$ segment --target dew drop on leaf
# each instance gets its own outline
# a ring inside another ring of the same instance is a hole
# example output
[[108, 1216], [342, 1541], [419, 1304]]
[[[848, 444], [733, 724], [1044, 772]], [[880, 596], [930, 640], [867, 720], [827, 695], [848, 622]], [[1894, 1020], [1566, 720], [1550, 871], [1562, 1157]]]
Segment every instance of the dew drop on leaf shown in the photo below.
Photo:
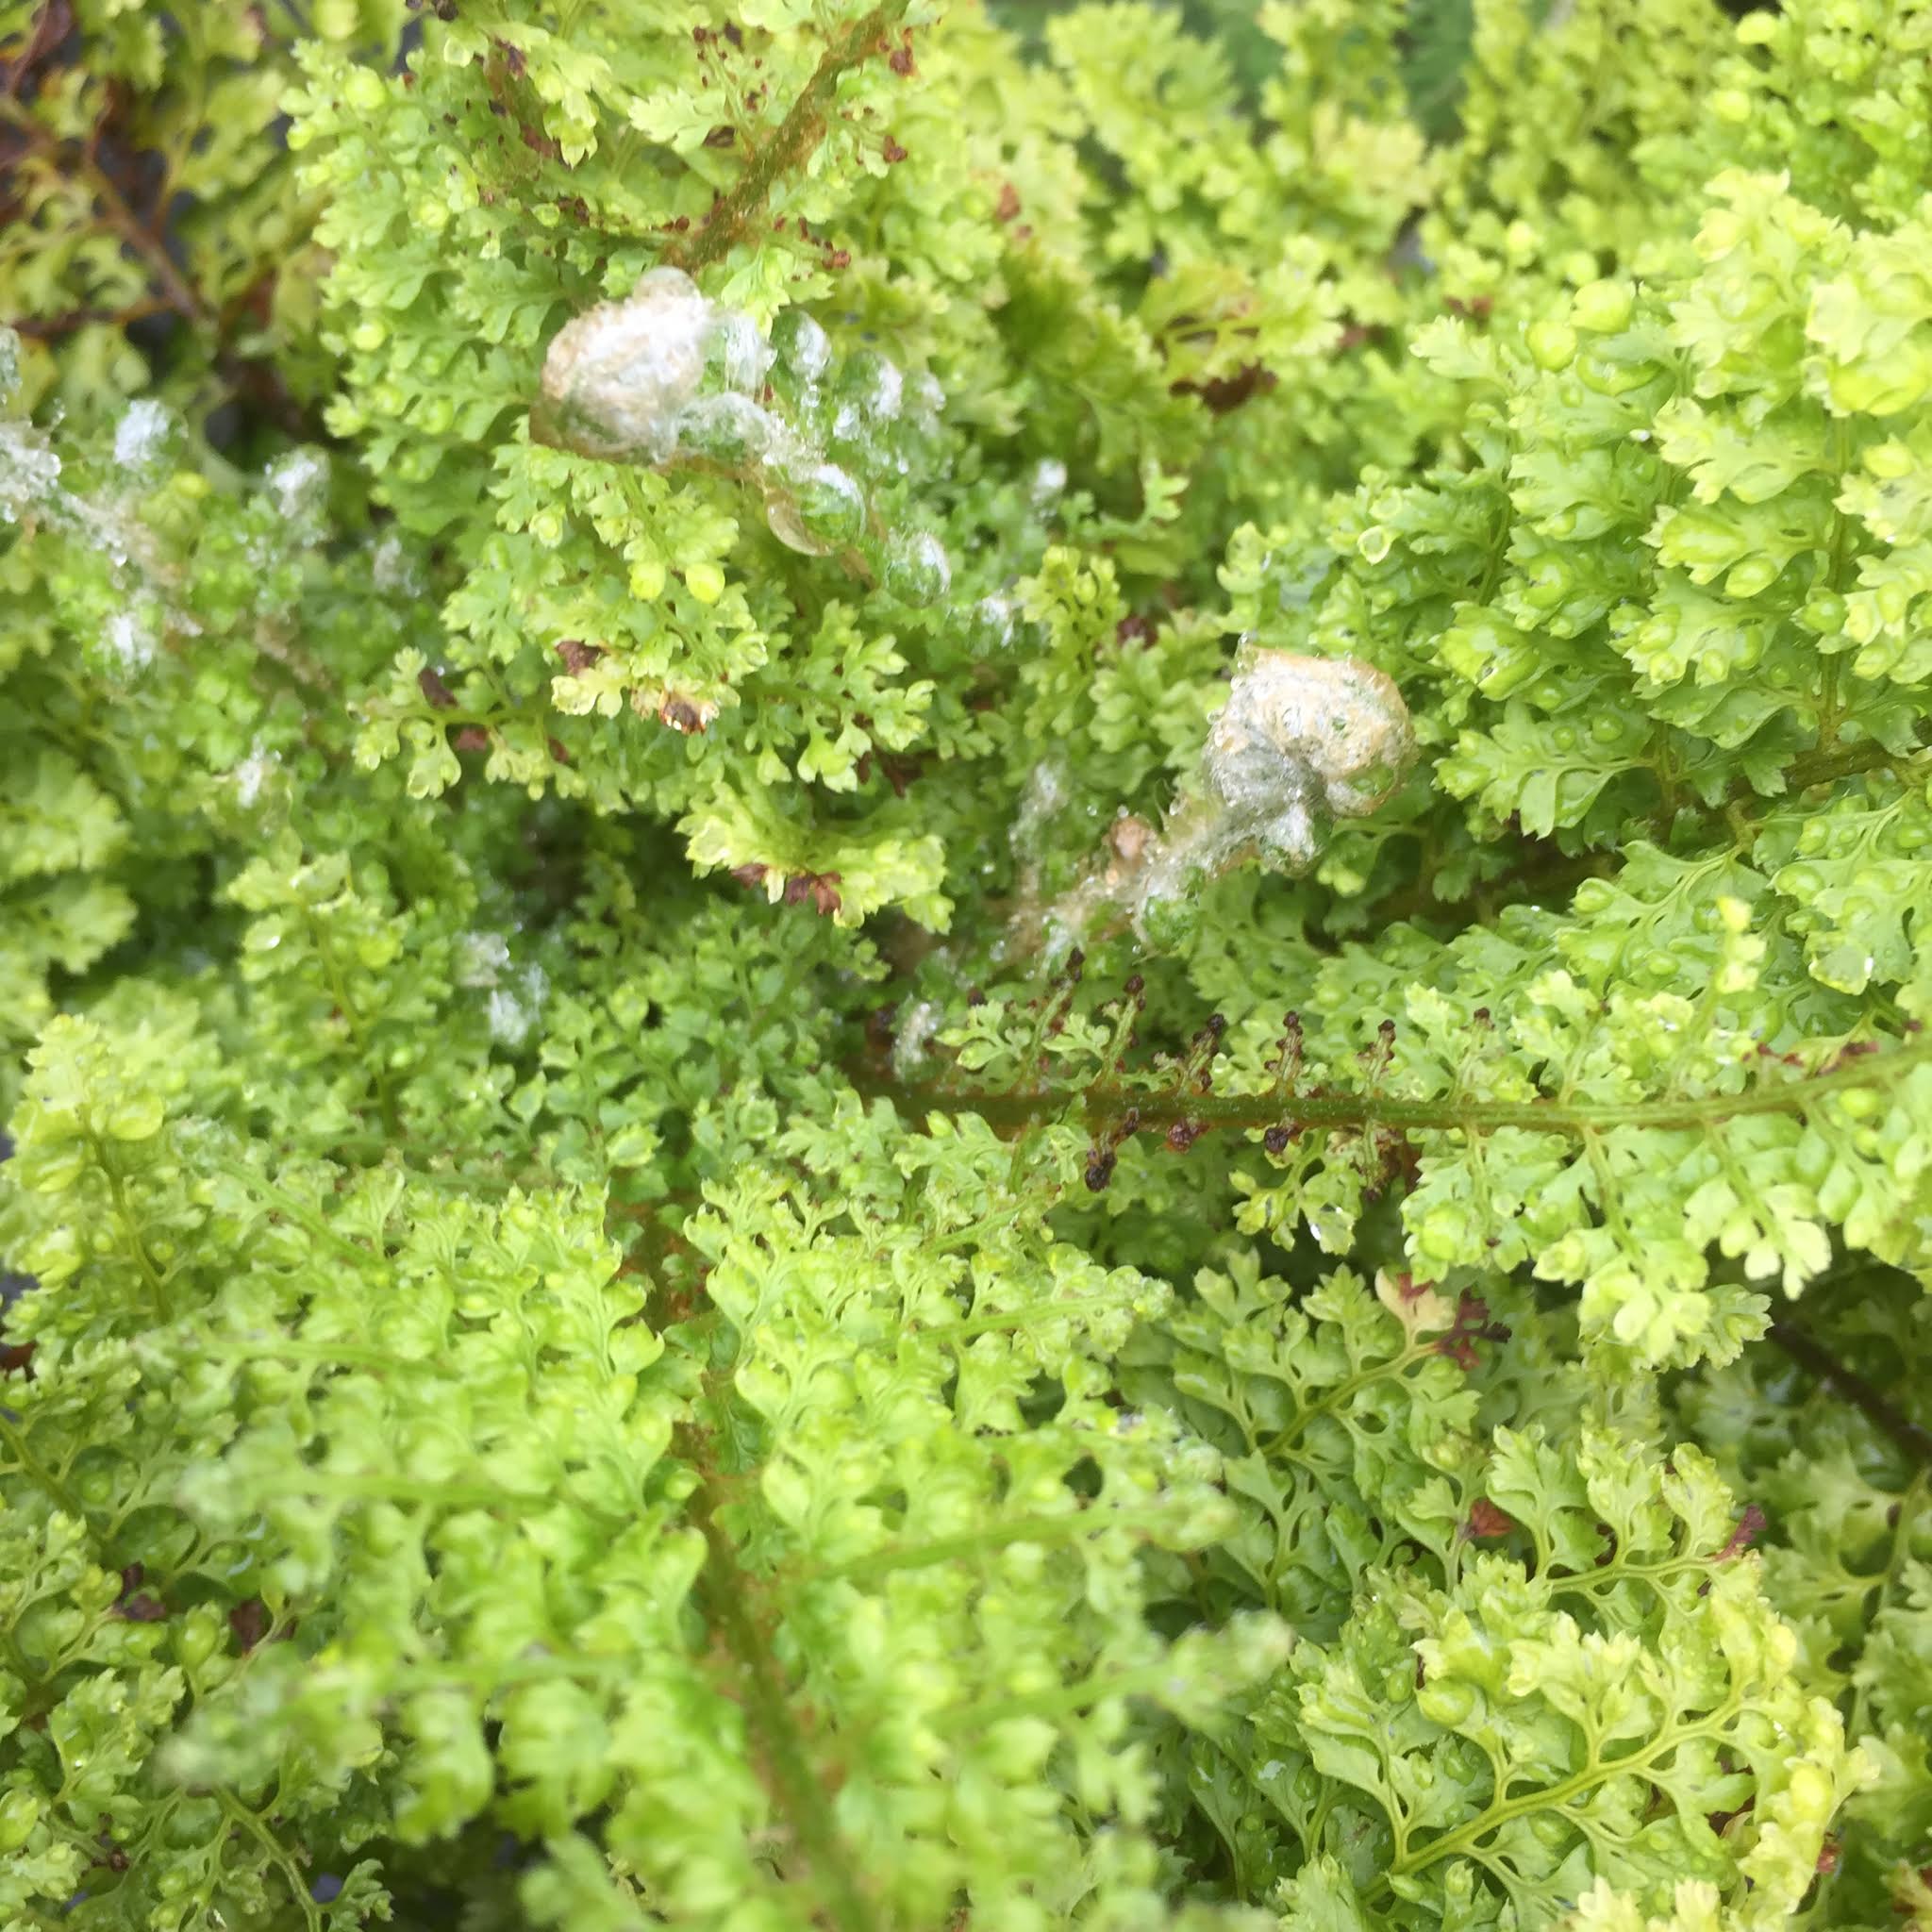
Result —
[[929, 605], [944, 595], [951, 584], [951, 563], [941, 541], [930, 533], [920, 533], [898, 541], [888, 555], [883, 577], [887, 590], [906, 603], [918, 606]]

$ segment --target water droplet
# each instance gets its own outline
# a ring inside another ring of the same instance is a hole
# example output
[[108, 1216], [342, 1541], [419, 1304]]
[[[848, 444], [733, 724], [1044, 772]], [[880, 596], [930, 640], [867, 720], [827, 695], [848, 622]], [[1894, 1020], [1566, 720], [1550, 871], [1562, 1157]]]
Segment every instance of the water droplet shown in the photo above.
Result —
[[537, 1017], [534, 1008], [509, 990], [500, 988], [490, 991], [487, 1004], [487, 1023], [491, 1041], [510, 1047], [520, 1045], [535, 1025]]
[[747, 469], [764, 458], [776, 440], [777, 426], [771, 416], [746, 395], [727, 391], [697, 398], [687, 405], [675, 419], [676, 448], [680, 455], [706, 459], [734, 469]]
[[153, 661], [156, 652], [156, 643], [152, 635], [132, 611], [125, 609], [111, 614], [103, 634], [103, 641], [124, 673], [131, 675], [144, 668]]
[[31, 508], [58, 493], [62, 461], [30, 425], [8, 423], [0, 425], [0, 519], [14, 523], [22, 512]]
[[974, 612], [974, 634], [975, 642], [983, 651], [997, 651], [1009, 647], [1015, 635], [1015, 620], [1012, 601], [1004, 595], [990, 595], [975, 605]]
[[677, 415], [698, 391], [715, 320], [713, 308], [690, 277], [672, 268], [649, 270], [625, 301], [601, 304], [567, 323], [549, 345], [541, 378], [542, 392], [557, 410], [575, 445], [595, 455], [660, 457], [669, 450]]
[[396, 532], [390, 529], [375, 542], [371, 560], [372, 580], [377, 590], [420, 595], [423, 586], [421, 575], [412, 557]]
[[507, 939], [498, 933], [472, 932], [460, 935], [457, 942], [456, 985], [471, 989], [494, 988], [509, 965], [510, 954]]
[[776, 477], [777, 485], [766, 505], [767, 524], [781, 542], [803, 555], [823, 556], [856, 543], [865, 529], [865, 501], [858, 484], [844, 470], [829, 462], [803, 466], [789, 466]]
[[293, 525], [312, 525], [319, 522], [325, 502], [328, 480], [328, 461], [320, 451], [304, 449], [290, 452], [275, 460], [263, 474], [263, 483], [274, 501], [278, 515]]
[[947, 592], [951, 580], [950, 562], [942, 544], [931, 533], [920, 533], [898, 542], [887, 558], [884, 575], [885, 586], [891, 592], [911, 606], [930, 605]]
[[925, 1000], [915, 1003], [906, 1014], [895, 1034], [891, 1051], [891, 1066], [895, 1077], [904, 1080], [911, 1076], [926, 1056], [927, 1048], [943, 1017], [942, 1010], [936, 1002]]
[[708, 374], [725, 389], [750, 397], [759, 394], [774, 358], [755, 323], [741, 310], [715, 309], [713, 330], [707, 359]]
[[898, 417], [903, 405], [905, 378], [898, 366], [878, 351], [865, 350], [850, 358], [840, 380], [841, 392], [849, 398], [865, 420], [878, 425]]
[[148, 397], [131, 402], [116, 425], [113, 442], [113, 459], [122, 469], [142, 470], [155, 463], [162, 453], [174, 425], [168, 411], [161, 404]]
[[245, 809], [254, 808], [281, 762], [273, 751], [266, 750], [258, 742], [244, 760], [231, 774], [239, 804]]
[[784, 310], [774, 321], [772, 331], [772, 343], [785, 370], [806, 383], [815, 382], [823, 376], [831, 360], [831, 341], [825, 331], [808, 312], [797, 307]]

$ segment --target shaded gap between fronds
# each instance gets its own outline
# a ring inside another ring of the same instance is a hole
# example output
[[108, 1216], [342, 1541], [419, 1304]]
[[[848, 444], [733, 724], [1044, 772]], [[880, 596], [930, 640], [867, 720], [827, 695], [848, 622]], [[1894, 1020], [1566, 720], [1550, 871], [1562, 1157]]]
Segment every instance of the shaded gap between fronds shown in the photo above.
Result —
[[1775, 1320], [1768, 1326], [1767, 1337], [1798, 1365], [1858, 1410], [1921, 1469], [1932, 1469], [1932, 1432], [1912, 1421], [1880, 1389], [1840, 1360], [1810, 1333], [1789, 1320]]

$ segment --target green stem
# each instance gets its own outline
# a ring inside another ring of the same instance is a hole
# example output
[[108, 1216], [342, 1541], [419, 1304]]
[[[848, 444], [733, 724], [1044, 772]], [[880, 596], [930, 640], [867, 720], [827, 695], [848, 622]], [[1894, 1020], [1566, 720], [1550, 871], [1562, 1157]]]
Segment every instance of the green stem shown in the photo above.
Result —
[[108, 1158], [103, 1142], [90, 1135], [90, 1145], [96, 1164], [106, 1177], [115, 1213], [127, 1239], [138, 1268], [148, 1290], [158, 1323], [166, 1324], [173, 1314], [168, 1291], [146, 1248], [126, 1194], [124, 1178]]
[[277, 1338], [273, 1341], [258, 1341], [251, 1337], [228, 1337], [218, 1333], [212, 1338], [196, 1338], [190, 1345], [197, 1357], [244, 1366], [259, 1362], [324, 1365], [333, 1367], [360, 1366], [380, 1372], [430, 1366], [436, 1358], [406, 1357], [391, 1351], [341, 1341], [311, 1342]]
[[364, 1022], [349, 996], [339, 961], [330, 943], [324, 923], [310, 908], [306, 921], [326, 980], [328, 991], [342, 1018], [350, 1045], [370, 1069], [370, 1077], [387, 1135], [393, 1141], [401, 1137], [400, 1121], [388, 1074], [368, 1036]]
[[1323, 1398], [1299, 1409], [1294, 1418], [1266, 1444], [1261, 1446], [1261, 1455], [1271, 1457], [1287, 1450], [1302, 1435], [1308, 1424], [1322, 1415], [1336, 1413], [1355, 1393], [1379, 1380], [1389, 1377], [1400, 1378], [1410, 1366], [1438, 1353], [1436, 1342], [1442, 1338], [1434, 1336], [1391, 1358], [1362, 1371], [1332, 1389]]
[[[1829, 460], [1840, 490], [1834, 491], [1834, 508], [1824, 583], [1834, 591], [1841, 591], [1850, 549], [1851, 520], [1838, 503], [1849, 459], [1847, 425], [1843, 418], [1833, 418], [1828, 428]], [[1836, 747], [1841, 715], [1840, 657], [1835, 653], [1824, 657], [1821, 671], [1818, 710], [1819, 749], [1824, 752]]]
[[236, 1825], [258, 1841], [279, 1872], [302, 1912], [305, 1924], [316, 1932], [321, 1932], [321, 1914], [300, 1869], [285, 1846], [264, 1825], [258, 1814], [223, 1789], [214, 1792], [224, 1813]]
[[[1129, 1304], [1118, 1293], [1070, 1297], [1024, 1304], [1010, 1309], [966, 1317], [951, 1322], [919, 1324], [916, 1331], [922, 1338], [945, 1340], [950, 1338], [1023, 1329], [1037, 1322], [1046, 1322], [1097, 1311], [1132, 1312]], [[939, 1245], [951, 1245], [951, 1237]]]
[[[1022, 1542], [1054, 1544], [1074, 1541], [1096, 1527], [1095, 1518], [1078, 1508], [1054, 1515], [1015, 1518], [980, 1531], [912, 1544], [887, 1548], [824, 1569], [816, 1576], [838, 1580], [869, 1579], [899, 1571], [920, 1568], [990, 1553]], [[1101, 1519], [1101, 1526], [1110, 1526], [1111, 1519]]]
[[[823, 1778], [810, 1761], [779, 1669], [748, 1607], [758, 1585], [742, 1569], [712, 1509], [708, 1473], [703, 1473], [690, 1504], [691, 1521], [704, 1537], [708, 1556], [699, 1586], [704, 1602], [740, 1673], [749, 1724], [762, 1748], [777, 1801], [809, 1861], [811, 1879], [822, 1898], [827, 1919], [838, 1932], [877, 1932], [877, 1916], [852, 1876], [852, 1861], [841, 1839]], [[692, 1463], [704, 1471], [700, 1457], [692, 1454]]]
[[358, 1245], [334, 1230], [319, 1214], [242, 1162], [209, 1158], [205, 1163], [207, 1170], [225, 1175], [323, 1242], [359, 1265], [377, 1258], [369, 1249]]
[[1398, 1130], [1484, 1133], [1509, 1126], [1581, 1139], [1618, 1127], [1691, 1128], [1747, 1116], [1807, 1110], [1830, 1094], [1889, 1086], [1932, 1059], [1932, 1034], [1913, 1040], [1882, 1056], [1857, 1058], [1834, 1070], [1791, 1080], [1766, 1080], [1740, 1093], [1623, 1103], [1548, 1097], [1518, 1102], [1391, 1099], [1378, 1094], [1280, 1096], [1270, 1093], [1223, 1096], [1142, 1092], [1099, 1083], [1080, 1093], [1046, 1091], [999, 1093], [898, 1083], [876, 1072], [854, 1070], [854, 1083], [861, 1092], [890, 1099], [917, 1118], [929, 1112], [976, 1114], [998, 1131], [1014, 1132], [1061, 1120], [1076, 1108], [1089, 1126], [1103, 1131], [1131, 1106], [1144, 1132], [1182, 1122], [1202, 1128], [1257, 1132], [1274, 1126], [1356, 1131], [1371, 1124]]
[[251, 1480], [250, 1494], [262, 1498], [341, 1498], [491, 1509], [514, 1506], [541, 1507], [557, 1500], [548, 1491], [518, 1491], [495, 1484], [434, 1481], [333, 1471], [325, 1466], [309, 1468], [307, 1480], [263, 1477]]
[[[1663, 1595], [1665, 1583], [1674, 1576], [1707, 1574], [1713, 1560], [1709, 1556], [1685, 1556], [1652, 1564], [1612, 1562], [1600, 1569], [1551, 1576], [1549, 1585], [1552, 1595], [1574, 1594], [1591, 1596], [1627, 1581], [1642, 1581]], [[1540, 1554], [1539, 1574], [1548, 1574], [1548, 1566]]]
[[1571, 1800], [1614, 1778], [1639, 1772], [1696, 1738], [1716, 1735], [1741, 1708], [1741, 1698], [1734, 1695], [1704, 1719], [1670, 1731], [1637, 1752], [1610, 1761], [1592, 1759], [1568, 1779], [1491, 1805], [1466, 1824], [1394, 1858], [1368, 1896], [1389, 1890], [1391, 1880], [1423, 1869], [1473, 1844], [1475, 1840], [1517, 1817], [1535, 1812], [1562, 1812]]
[[0, 1408], [0, 1440], [5, 1441], [24, 1473], [58, 1505], [68, 1514], [83, 1524], [87, 1519], [87, 1511], [77, 1496], [66, 1483], [46, 1467], [28, 1446], [25, 1430]]
[[1173, 1674], [1172, 1664], [1164, 1660], [1158, 1664], [1130, 1668], [1109, 1675], [1095, 1675], [1068, 1682], [1040, 1692], [984, 1703], [958, 1706], [931, 1717], [935, 1728], [948, 1735], [982, 1732], [995, 1724], [1028, 1718], [1060, 1719], [1086, 1710], [1108, 1699], [1147, 1696], [1158, 1691]]
[[[489, 1697], [512, 1687], [565, 1681], [619, 1689], [636, 1683], [637, 1662], [635, 1655], [558, 1655], [484, 1658], [471, 1663], [437, 1661], [426, 1663], [404, 1663], [394, 1683], [397, 1695], [425, 1690], [457, 1690]], [[350, 1687], [358, 1680], [354, 1671], [335, 1671], [324, 1666], [305, 1672], [305, 1689], [313, 1693], [326, 1692], [339, 1682]]]

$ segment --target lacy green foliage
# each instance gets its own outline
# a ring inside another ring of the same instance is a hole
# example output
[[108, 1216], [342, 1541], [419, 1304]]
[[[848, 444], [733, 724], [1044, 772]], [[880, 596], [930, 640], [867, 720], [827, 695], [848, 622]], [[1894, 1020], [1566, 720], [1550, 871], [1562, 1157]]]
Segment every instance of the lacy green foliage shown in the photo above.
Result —
[[0, 18], [0, 1919], [21, 1928], [983, 1932], [1725, 1932], [1932, 1925], [1932, 284], [1926, 12], [1904, 0], [1800, 0], [1736, 21], [1704, 0], [1309, 0], [994, 9], [934, 0], [155, 7], [45, 0]]
[[[1403, 1278], [1379, 1284], [1386, 1312], [1343, 1271], [1298, 1301], [1248, 1260], [1227, 1277], [1201, 1276], [1198, 1311], [1167, 1321], [1138, 1352], [1157, 1364], [1128, 1388], [1174, 1404], [1232, 1452], [1227, 1479], [1244, 1520], [1210, 1560], [1216, 1590], [1280, 1605], [1305, 1637], [1283, 1675], [1234, 1736], [1194, 1744], [1191, 1777], [1247, 1887], [1274, 1890], [1290, 1924], [1550, 1923], [1597, 1879], [1655, 1907], [1689, 1879], [1735, 1896], [1745, 1923], [1778, 1924], [1809, 1888], [1816, 1834], [1855, 1774], [1841, 1750], [1837, 1714], [1794, 1671], [1798, 1646], [1741, 1561], [1730, 1498], [1697, 1450], [1678, 1448], [1670, 1473], [1631, 1461], [1629, 1430], [1557, 1412], [1588, 1395], [1549, 1350], [1535, 1311], [1446, 1301]], [[1755, 1809], [1741, 1830], [1708, 1817], [1749, 1795]], [[1524, 1557], [1477, 1543], [1520, 1542]]]
[[[1926, 1902], [1919, 1868], [1932, 1818], [1924, 1723], [1932, 1525], [1925, 1458], [1932, 1442], [1924, 1396], [1928, 1337], [1925, 1301], [1893, 1279], [1869, 1271], [1836, 1283], [1816, 1302], [1808, 1330], [1779, 1329], [1781, 1349], [1685, 1387], [1678, 1399], [1685, 1415], [1734, 1476], [1761, 1496], [1780, 1543], [1766, 1555], [1766, 1587], [1794, 1628], [1814, 1678], [1836, 1690], [1876, 1775], [1852, 1801], [1841, 1854], [1826, 1880], [1821, 1904], [1833, 1922], [1922, 1924]], [[1844, 1402], [1846, 1391], [1863, 1399], [1863, 1408]]]

